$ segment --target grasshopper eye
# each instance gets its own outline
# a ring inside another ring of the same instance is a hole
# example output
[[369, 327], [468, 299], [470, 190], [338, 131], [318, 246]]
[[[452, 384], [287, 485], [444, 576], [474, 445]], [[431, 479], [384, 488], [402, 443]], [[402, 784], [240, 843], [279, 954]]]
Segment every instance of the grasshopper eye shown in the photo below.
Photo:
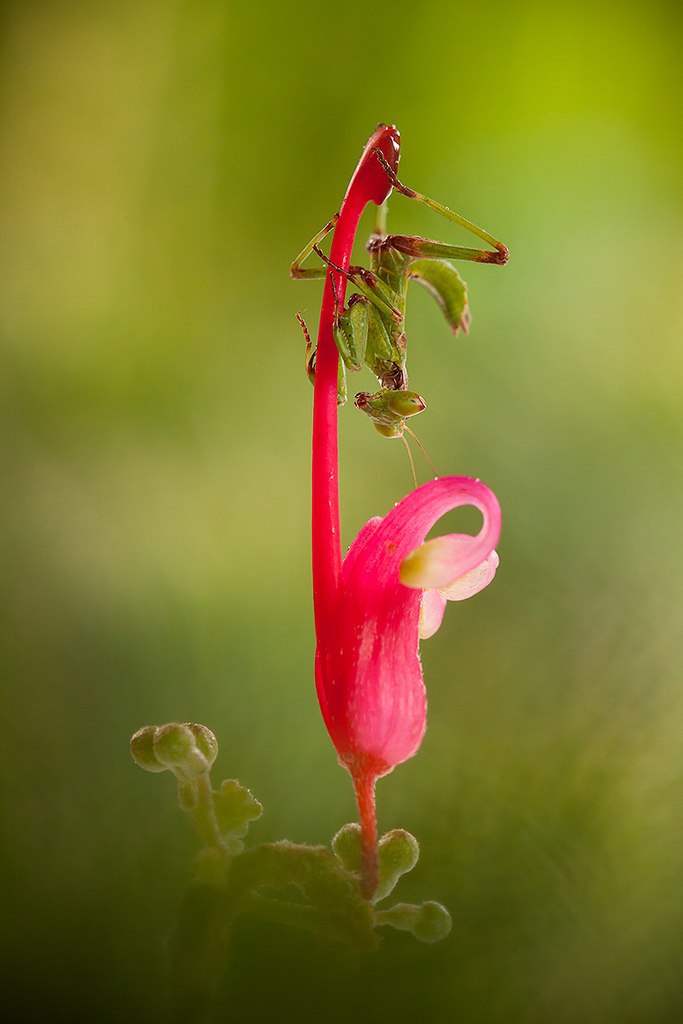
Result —
[[423, 398], [415, 392], [406, 391], [391, 393], [387, 401], [388, 409], [396, 415], [400, 417], [408, 417], [420, 413], [426, 408], [426, 404]]

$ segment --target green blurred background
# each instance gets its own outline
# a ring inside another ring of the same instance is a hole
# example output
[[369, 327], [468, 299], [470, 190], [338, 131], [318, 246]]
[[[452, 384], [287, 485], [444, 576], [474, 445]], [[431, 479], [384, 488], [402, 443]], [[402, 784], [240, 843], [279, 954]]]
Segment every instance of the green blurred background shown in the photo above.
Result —
[[[424, 2], [408, 8], [357, 3], [239, 4], [223, 0], [24, 3], [2, 4], [1, 204], [2, 208], [2, 605], [4, 1002], [19, 1020], [155, 1021], [164, 1005], [165, 951], [196, 845], [167, 778], [143, 775], [128, 758], [128, 736], [142, 724], [189, 719], [207, 723], [220, 737], [218, 776], [238, 776], [266, 805], [253, 837], [323, 843], [354, 813], [350, 783], [337, 764], [314, 698], [308, 521], [311, 387], [305, 378], [297, 309], [315, 326], [321, 287], [287, 278], [291, 258], [336, 209], [365, 140], [379, 120], [401, 127], [403, 180], [487, 227], [511, 247], [509, 268], [465, 267], [474, 317], [470, 336], [453, 341], [428, 295], [415, 288], [409, 308], [411, 382], [430, 404], [416, 429], [440, 471], [478, 475], [496, 490], [505, 514], [496, 585], [469, 603], [450, 606], [441, 632], [422, 647], [431, 714], [421, 754], [379, 785], [380, 826], [409, 828], [422, 842], [422, 861], [398, 892], [404, 900], [440, 899], [453, 913], [453, 935], [432, 949], [396, 933], [349, 978], [317, 944], [276, 927], [246, 925], [237, 944], [231, 996], [248, 1019], [457, 1021], [466, 1024], [669, 1024], [683, 1019], [683, 767], [681, 599], [682, 272], [681, 5], [671, 3]], [[366, 419], [349, 406], [341, 416], [344, 542], [370, 515], [383, 513], [412, 486], [405, 451], [375, 435]], [[391, 202], [390, 229], [456, 239], [458, 232], [400, 196]]]

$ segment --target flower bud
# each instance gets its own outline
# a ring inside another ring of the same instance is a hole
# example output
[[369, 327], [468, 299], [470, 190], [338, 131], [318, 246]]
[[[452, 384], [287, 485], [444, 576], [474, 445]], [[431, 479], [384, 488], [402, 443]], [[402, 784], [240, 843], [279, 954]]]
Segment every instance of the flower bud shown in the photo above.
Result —
[[209, 767], [213, 765], [218, 753], [218, 745], [217, 740], [212, 731], [202, 724], [196, 723], [184, 723], [194, 734], [196, 746], [206, 759]]
[[447, 909], [436, 901], [427, 901], [417, 908], [419, 912], [412, 931], [420, 941], [428, 943], [435, 943], [447, 937], [452, 927], [452, 919]]
[[440, 904], [433, 901], [428, 901], [420, 905], [398, 904], [385, 911], [381, 911], [376, 914], [376, 924], [381, 925], [389, 925], [399, 930], [410, 931], [420, 942], [433, 943], [443, 940], [450, 932], [452, 923], [449, 912]]
[[130, 750], [132, 758], [138, 766], [149, 772], [158, 773], [167, 770], [167, 766], [159, 761], [154, 751], [153, 743], [156, 730], [156, 726], [147, 726], [138, 730], [132, 737], [130, 741]]
[[382, 836], [378, 844], [379, 883], [374, 896], [374, 902], [384, 899], [393, 890], [401, 876], [414, 868], [419, 858], [419, 845], [416, 839], [407, 831], [400, 829], [395, 829]]
[[[210, 762], [198, 743], [195, 730], [200, 730], [199, 734], [201, 746], [214, 756], [217, 749], [215, 738], [205, 727], [192, 724], [170, 723], [157, 728], [154, 735], [153, 746], [155, 756], [160, 763], [180, 775], [195, 777], [209, 770]], [[214, 739], [212, 745], [201, 729]]]
[[359, 823], [346, 823], [332, 839], [332, 850], [346, 869], [351, 872], [359, 872], [362, 863], [361, 832]]

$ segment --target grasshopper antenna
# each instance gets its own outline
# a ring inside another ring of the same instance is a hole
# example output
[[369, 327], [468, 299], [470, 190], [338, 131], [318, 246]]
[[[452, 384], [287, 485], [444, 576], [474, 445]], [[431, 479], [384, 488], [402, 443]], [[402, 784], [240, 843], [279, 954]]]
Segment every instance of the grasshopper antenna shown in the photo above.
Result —
[[[409, 457], [410, 464], [415, 487], [416, 489], [418, 487], [414, 462], [412, 454], [410, 448], [406, 439], [403, 433], [399, 435], [403, 442]], [[408, 429], [406, 426], [404, 429]], [[409, 432], [412, 434], [412, 431]], [[413, 437], [415, 436], [413, 433]]]
[[[416, 443], [433, 472], [435, 477], [438, 477], [439, 475], [435, 467], [426, 450], [415, 433], [405, 423], [404, 430], [407, 431]], [[413, 468], [413, 476], [415, 474]], [[412, 457], [411, 462], [412, 464]]]

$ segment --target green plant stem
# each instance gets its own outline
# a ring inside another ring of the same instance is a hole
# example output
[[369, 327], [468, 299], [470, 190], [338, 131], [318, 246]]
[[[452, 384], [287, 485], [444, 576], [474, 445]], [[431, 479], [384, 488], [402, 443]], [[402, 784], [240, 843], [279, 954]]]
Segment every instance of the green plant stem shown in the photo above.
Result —
[[208, 772], [198, 776], [193, 783], [195, 795], [195, 803], [190, 812], [199, 836], [208, 847], [219, 850], [226, 857], [230, 857], [219, 829], [216, 815], [210, 776]]

